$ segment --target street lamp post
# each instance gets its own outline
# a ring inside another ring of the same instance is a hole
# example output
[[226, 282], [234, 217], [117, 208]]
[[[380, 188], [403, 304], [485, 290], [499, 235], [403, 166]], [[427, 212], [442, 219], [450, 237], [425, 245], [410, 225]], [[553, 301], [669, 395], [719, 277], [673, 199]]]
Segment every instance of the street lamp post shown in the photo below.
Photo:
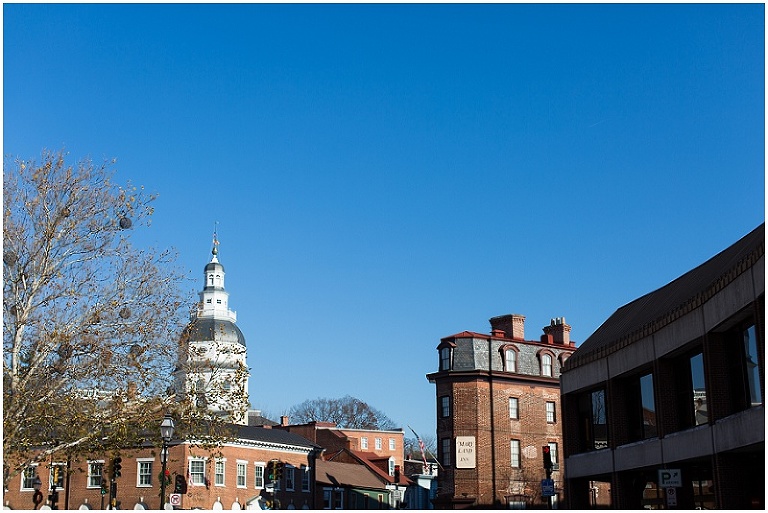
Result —
[[160, 510], [164, 509], [165, 503], [166, 479], [166, 471], [168, 446], [173, 436], [175, 425], [173, 419], [170, 414], [166, 414], [160, 426], [162, 442], [161, 460], [162, 464], [161, 485], [161, 491]]

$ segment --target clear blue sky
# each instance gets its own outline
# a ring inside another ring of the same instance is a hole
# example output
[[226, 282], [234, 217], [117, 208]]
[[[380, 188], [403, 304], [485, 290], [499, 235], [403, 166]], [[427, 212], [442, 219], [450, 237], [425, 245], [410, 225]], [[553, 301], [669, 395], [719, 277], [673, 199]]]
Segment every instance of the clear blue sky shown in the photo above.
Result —
[[762, 222], [765, 216], [764, 5], [36, 5], [3, 5], [4, 154], [39, 159], [41, 149], [68, 149], [72, 158], [117, 159], [118, 181], [130, 180], [160, 194], [152, 228], [136, 234], [138, 243], [175, 247], [192, 278], [190, 293], [199, 291], [216, 220], [231, 306], [248, 341], [252, 405], [274, 416], [309, 398], [354, 395], [383, 411], [399, 424], [435, 436], [435, 394], [425, 375], [436, 370], [439, 339], [464, 330], [488, 332], [490, 317], [510, 313], [526, 315], [526, 338], [537, 339], [552, 317], [565, 316], [576, 342], [583, 341], [620, 306], [663, 285], [722, 250]]

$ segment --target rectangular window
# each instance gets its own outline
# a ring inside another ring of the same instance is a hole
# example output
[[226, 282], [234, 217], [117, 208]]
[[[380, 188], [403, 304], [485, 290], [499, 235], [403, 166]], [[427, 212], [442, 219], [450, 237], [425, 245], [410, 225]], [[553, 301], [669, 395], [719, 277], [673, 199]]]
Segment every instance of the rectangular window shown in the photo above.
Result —
[[519, 402], [518, 398], [514, 397], [509, 397], [509, 415], [510, 419], [519, 419]]
[[607, 448], [608, 446], [605, 394], [604, 390], [599, 390], [592, 393], [592, 418], [594, 438], [594, 448], [597, 449]]
[[58, 489], [60, 489], [64, 487], [66, 471], [66, 463], [54, 463], [50, 465], [49, 483], [55, 484]]
[[578, 417], [579, 423], [578, 437], [580, 444], [579, 451], [591, 451], [608, 447], [608, 436], [606, 420], [606, 413], [605, 394], [603, 389], [599, 389], [579, 395], [578, 400]]
[[310, 468], [306, 466], [301, 466], [302, 474], [302, 492], [310, 492]]
[[547, 401], [546, 404], [546, 423], [556, 423], [556, 403]]
[[389, 449], [390, 451], [394, 451], [396, 448], [396, 443], [394, 438], [390, 438], [389, 441]]
[[366, 450], [368, 449], [368, 438], [366, 437], [361, 437], [361, 449]]
[[520, 440], [510, 440], [510, 457], [511, 455], [510, 463], [513, 468], [520, 468], [521, 464], [520, 453]]
[[762, 404], [762, 396], [760, 384], [759, 365], [760, 360], [758, 353], [755, 326], [752, 325], [743, 331], [744, 359], [747, 380], [748, 398], [751, 406], [758, 406]]
[[331, 509], [332, 493], [332, 489], [326, 488], [323, 491], [323, 509]]
[[255, 488], [264, 488], [264, 474], [265, 464], [256, 464], [254, 467], [254, 484]]
[[642, 431], [644, 439], [656, 437], [657, 435], [656, 418], [654, 392], [653, 374], [649, 373], [639, 378], [640, 395], [641, 405]]
[[247, 485], [247, 463], [238, 461], [236, 468], [237, 473], [236, 478], [236, 483], [237, 487], [245, 488]]
[[37, 465], [33, 465], [26, 467], [22, 474], [21, 490], [34, 490], [33, 482], [37, 474]]
[[550, 449], [550, 457], [553, 464], [557, 464], [558, 462], [558, 452], [557, 448], [558, 446], [556, 442], [548, 442], [548, 445]]
[[704, 376], [703, 353], [698, 353], [690, 358], [690, 364], [691, 382], [694, 399], [694, 426], [708, 423], [707, 406], [707, 394]]
[[215, 465], [215, 473], [214, 484], [217, 486], [225, 486], [225, 460], [216, 460]]
[[205, 485], [205, 459], [191, 459], [189, 462], [189, 468], [190, 480], [191, 484], [196, 485]]
[[381, 450], [382, 448], [382, 439], [377, 437], [376, 439], [375, 437], [375, 450]]
[[104, 461], [88, 461], [88, 475], [87, 488], [100, 488], [103, 474]]
[[451, 465], [451, 440], [452, 439], [448, 438], [441, 439], [441, 444], [440, 448], [441, 452], [441, 462], [443, 466], [447, 467]]
[[516, 363], [517, 351], [510, 349], [505, 350], [505, 371], [510, 372], [516, 372]]
[[451, 413], [451, 407], [450, 396], [440, 396], [440, 418], [446, 418], [450, 417]]
[[147, 487], [152, 486], [152, 472], [153, 462], [152, 460], [138, 459], [137, 462], [137, 487]]
[[451, 355], [452, 351], [450, 347], [445, 347], [440, 350], [440, 370], [443, 371], [447, 370], [451, 370]]
[[295, 467], [291, 466], [286, 466], [284, 469], [285, 473], [286, 491], [293, 491], [295, 488]]

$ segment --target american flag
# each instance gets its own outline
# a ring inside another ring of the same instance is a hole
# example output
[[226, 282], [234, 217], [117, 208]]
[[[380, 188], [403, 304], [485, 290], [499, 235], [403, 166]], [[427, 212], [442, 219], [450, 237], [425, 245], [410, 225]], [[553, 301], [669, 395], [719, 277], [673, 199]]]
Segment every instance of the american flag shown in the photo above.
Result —
[[419, 444], [423, 462], [423, 471], [425, 475], [428, 471], [429, 467], [427, 463], [426, 456], [425, 457], [426, 450], [425, 446], [422, 440], [416, 432], [409, 426], [407, 427], [413, 432], [416, 437]]

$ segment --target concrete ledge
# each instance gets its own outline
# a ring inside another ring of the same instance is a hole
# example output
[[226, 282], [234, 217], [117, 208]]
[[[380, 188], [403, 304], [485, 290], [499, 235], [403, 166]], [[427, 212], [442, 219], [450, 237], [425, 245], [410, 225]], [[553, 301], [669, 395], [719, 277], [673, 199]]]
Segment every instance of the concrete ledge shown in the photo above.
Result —
[[704, 335], [704, 321], [702, 308], [698, 308], [693, 311], [676, 320], [676, 321], [666, 326], [654, 334], [654, 342], [656, 350], [656, 357], [660, 358], [671, 352]]
[[603, 449], [601, 450], [578, 454], [568, 457], [565, 462], [565, 478], [569, 479], [588, 476], [604, 474], [609, 474], [613, 472], [613, 457], [611, 449]]
[[723, 289], [703, 305], [705, 321], [705, 328], [708, 332], [717, 326], [734, 314], [754, 301], [757, 296], [754, 289], [753, 274], [750, 272], [743, 272]]
[[619, 471], [650, 466], [658, 466], [663, 463], [662, 454], [662, 445], [659, 439], [655, 438], [624, 445], [616, 448], [614, 452], [614, 463], [616, 471]]
[[613, 378], [641, 366], [654, 361], [654, 348], [653, 337], [648, 336], [631, 344], [619, 351], [613, 353], [608, 356], [608, 369], [610, 373], [610, 377]]
[[708, 456], [713, 454], [712, 428], [708, 425], [703, 425], [680, 432], [671, 434], [662, 439], [662, 444], [664, 459], [667, 463], [693, 458]]
[[601, 359], [578, 367], [568, 371], [565, 375], [561, 376], [561, 394], [569, 393], [607, 381], [608, 377], [608, 367], [606, 359]]
[[765, 414], [763, 406], [757, 406], [717, 421], [714, 427], [714, 442], [715, 450], [719, 452], [726, 451], [748, 446], [759, 443], [764, 443], [765, 439]]

